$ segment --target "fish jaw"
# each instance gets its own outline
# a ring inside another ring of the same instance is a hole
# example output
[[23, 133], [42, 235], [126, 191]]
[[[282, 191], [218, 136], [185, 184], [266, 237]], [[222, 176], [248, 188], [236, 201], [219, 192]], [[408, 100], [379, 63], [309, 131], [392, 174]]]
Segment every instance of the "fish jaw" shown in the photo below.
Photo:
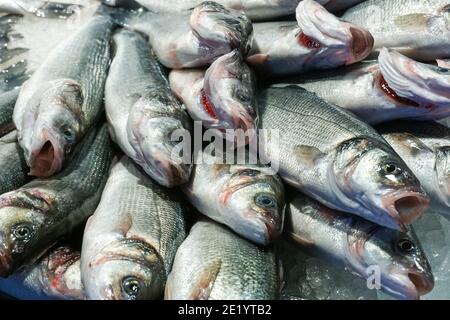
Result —
[[0, 234], [0, 241], [1, 245], [0, 250], [0, 277], [5, 278], [9, 276], [12, 273], [13, 269], [13, 264], [12, 253], [10, 249], [3, 243], [5, 243], [4, 236]]
[[30, 175], [41, 177], [48, 177], [61, 170], [64, 158], [64, 153], [63, 144], [60, 139], [56, 138], [56, 134], [49, 129], [44, 129], [41, 133], [41, 140], [34, 140], [34, 144], [31, 149], [32, 151], [28, 163], [30, 167]]

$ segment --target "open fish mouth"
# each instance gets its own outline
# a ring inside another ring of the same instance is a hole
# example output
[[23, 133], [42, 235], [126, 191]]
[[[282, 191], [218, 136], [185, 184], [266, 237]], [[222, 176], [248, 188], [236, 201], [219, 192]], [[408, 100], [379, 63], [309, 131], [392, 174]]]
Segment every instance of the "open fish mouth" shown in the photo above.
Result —
[[48, 130], [44, 130], [43, 135], [41, 146], [34, 148], [35, 151], [31, 153], [30, 162], [30, 175], [34, 176], [43, 177], [48, 177], [61, 170], [63, 160], [64, 156], [64, 152], [58, 141]]
[[367, 57], [372, 51], [374, 44], [374, 39], [370, 33], [370, 32], [364, 29], [354, 26], [350, 26], [349, 30], [352, 36], [352, 53], [346, 64], [352, 64], [360, 61]]

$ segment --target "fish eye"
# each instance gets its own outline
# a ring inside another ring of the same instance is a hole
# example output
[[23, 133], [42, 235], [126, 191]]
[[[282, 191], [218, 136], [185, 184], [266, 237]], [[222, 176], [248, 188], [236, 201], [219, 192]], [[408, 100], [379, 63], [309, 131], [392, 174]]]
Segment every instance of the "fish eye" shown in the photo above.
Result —
[[260, 171], [249, 169], [244, 169], [246, 170], [242, 170], [240, 173], [241, 176], [246, 176], [253, 177], [257, 176], [260, 172]]
[[441, 67], [438, 67], [438, 72], [440, 73], [444, 73], [446, 74], [450, 72], [450, 69], [445, 68]]
[[28, 242], [31, 238], [33, 235], [34, 232], [33, 227], [27, 224], [19, 224], [15, 226], [14, 226], [12, 230], [12, 234], [14, 238], [21, 241]]
[[276, 202], [274, 198], [270, 196], [266, 195], [258, 195], [255, 200], [257, 205], [261, 207], [269, 208], [273, 208], [276, 207]]
[[392, 163], [386, 163], [384, 166], [384, 170], [386, 174], [390, 174], [395, 175], [399, 174], [401, 171], [401, 170], [396, 164]]
[[415, 245], [411, 240], [407, 239], [400, 239], [397, 244], [398, 248], [403, 252], [407, 253], [410, 252], [415, 249]]
[[130, 276], [125, 278], [122, 281], [122, 288], [124, 293], [132, 299], [134, 299], [138, 298], [141, 290], [141, 283], [136, 277]]

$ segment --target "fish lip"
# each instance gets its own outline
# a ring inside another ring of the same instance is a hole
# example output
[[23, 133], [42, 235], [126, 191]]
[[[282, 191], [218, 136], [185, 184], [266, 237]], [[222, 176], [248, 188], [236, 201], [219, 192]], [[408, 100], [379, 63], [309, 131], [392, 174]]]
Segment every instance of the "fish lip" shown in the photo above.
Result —
[[2, 251], [0, 248], [0, 277], [4, 277], [3, 278], [8, 276], [12, 273], [13, 269], [13, 260], [11, 256], [12, 254], [11, 250], [3, 249]]
[[349, 27], [349, 31], [351, 35], [352, 39], [351, 50], [352, 53], [349, 58], [346, 64], [349, 65], [360, 61], [367, 57], [371, 53], [373, 49], [374, 43], [374, 39], [370, 32], [362, 28], [351, 25]]
[[[51, 130], [46, 128], [42, 133], [43, 138], [41, 143], [39, 147], [34, 150], [31, 154], [30, 159], [30, 175], [41, 177], [48, 177], [59, 171], [61, 169], [64, 156], [64, 152], [60, 145], [59, 141]], [[46, 156], [46, 154], [42, 154], [43, 152], [47, 152], [46, 148], [49, 148], [48, 152], [52, 153], [51, 156], [50, 166], [46, 160], [47, 159], [39, 159], [40, 156]], [[43, 169], [42, 165], [45, 166]], [[43, 161], [43, 163], [39, 162]]]
[[426, 210], [430, 202], [429, 197], [424, 193], [420, 191], [408, 190], [399, 190], [383, 197], [382, 200], [383, 205], [392, 219], [393, 219], [400, 231], [405, 231], [407, 230], [406, 226], [409, 225], [420, 217]]
[[426, 294], [430, 292], [434, 287], [434, 278], [431, 273], [423, 273], [416, 271], [411, 271], [413, 272], [408, 272], [408, 277], [411, 282], [414, 286], [416, 290], [418, 296], [421, 296]]

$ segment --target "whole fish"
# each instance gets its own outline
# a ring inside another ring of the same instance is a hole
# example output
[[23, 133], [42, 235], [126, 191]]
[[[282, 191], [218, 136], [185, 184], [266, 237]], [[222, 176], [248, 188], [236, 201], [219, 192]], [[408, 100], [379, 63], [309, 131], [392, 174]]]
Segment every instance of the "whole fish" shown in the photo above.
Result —
[[[398, 119], [415, 119], [419, 120], [440, 119], [450, 116], [450, 70], [442, 67], [420, 63], [394, 51], [384, 48], [380, 53], [377, 61], [365, 62], [346, 69], [340, 69], [330, 72], [325, 72], [308, 75], [297, 76], [287, 79], [283, 79], [283, 83], [295, 84], [315, 93], [323, 99], [346, 109], [357, 115], [366, 122], [372, 124]], [[278, 87], [285, 84], [277, 84]]]
[[406, 232], [402, 232], [383, 227], [349, 214], [330, 209], [301, 194], [295, 193], [287, 208], [286, 225], [285, 231], [288, 237], [292, 239], [309, 252], [320, 256], [334, 265], [338, 265], [357, 275], [370, 281], [369, 277], [379, 275], [379, 284], [382, 290], [398, 299], [416, 299], [432, 290], [434, 285], [434, 278], [430, 266], [418, 240], [411, 228]]
[[170, 74], [170, 84], [173, 91], [184, 103], [192, 119], [198, 121], [202, 121], [202, 125], [207, 128], [214, 128], [226, 132], [227, 128], [235, 130], [240, 129], [250, 133], [250, 130], [256, 130], [257, 126], [257, 112], [255, 103], [256, 81], [252, 71], [247, 65], [238, 51], [235, 50], [218, 58], [206, 71], [200, 70], [173, 70]]
[[425, 190], [431, 199], [430, 207], [433, 211], [437, 211], [445, 215], [450, 216], [450, 130], [448, 127], [435, 122], [401, 121], [385, 123], [377, 128], [384, 138], [402, 158], [408, 166], [414, 173], [420, 181]]
[[22, 87], [15, 107], [13, 119], [19, 134], [19, 142], [24, 150], [27, 162], [30, 167], [30, 175], [42, 177], [48, 177], [61, 170], [65, 160], [86, 132], [98, 119], [102, 115], [104, 86], [110, 59], [110, 36], [114, 25], [109, 17], [96, 15], [85, 25], [55, 48]]
[[409, 0], [367, 0], [349, 9], [343, 14], [342, 19], [355, 24], [370, 31], [374, 38], [374, 47], [375, 53], [384, 47], [391, 48], [414, 59], [432, 61], [438, 58], [446, 58], [450, 56], [450, 29], [448, 11], [448, 1], [444, 0], [427, 0], [423, 1]]
[[171, 92], [166, 71], [153, 56], [149, 55], [148, 43], [142, 36], [134, 32], [123, 29], [113, 36], [116, 51], [107, 80], [105, 90], [105, 108], [110, 129], [114, 141], [118, 143], [122, 150], [144, 169], [150, 176], [163, 186], [171, 187], [188, 181], [191, 171], [191, 164], [186, 163], [179, 157], [175, 156], [174, 148], [176, 144], [172, 139], [172, 135], [179, 131], [191, 132], [192, 128], [191, 120], [183, 107]]
[[11, 65], [5, 69], [0, 70], [0, 94], [13, 90], [20, 87], [29, 77], [29, 74], [27, 70], [27, 61], [22, 60]]
[[372, 51], [373, 39], [369, 32], [353, 24], [341, 20], [329, 12], [318, 3], [312, 0], [303, 0], [298, 6], [296, 10], [297, 23], [288, 21], [271, 22], [254, 24], [254, 39], [252, 47], [247, 58], [248, 63], [260, 74], [265, 77], [270, 77], [301, 73], [313, 69], [328, 69], [351, 64], [362, 60]]
[[81, 263], [82, 267], [82, 277], [88, 299], [140, 300], [157, 299], [163, 295], [166, 280], [171, 268], [176, 251], [186, 236], [185, 225], [185, 209], [167, 189], [161, 187], [148, 177], [127, 157], [123, 156], [113, 167], [109, 177], [100, 203], [93, 216], [89, 219], [84, 232]]
[[[260, 92], [258, 103], [260, 115], [260, 127], [266, 130], [260, 143], [260, 155], [264, 161], [271, 160], [277, 163], [280, 177], [288, 183], [331, 208], [355, 214], [386, 227], [402, 230], [423, 214], [427, 207], [429, 199], [415, 176], [402, 160], [382, 137], [372, 128], [348, 112], [326, 102], [313, 93], [298, 87], [289, 86], [284, 88], [270, 88]], [[274, 140], [276, 132], [279, 138]]]
[[267, 245], [279, 236], [282, 232], [285, 206], [284, 189], [282, 182], [271, 170], [271, 168], [260, 165], [234, 163], [229, 164], [222, 158], [212, 156], [202, 151], [201, 161], [197, 161], [191, 179], [187, 185], [183, 186], [183, 190], [191, 203], [202, 213], [214, 220], [224, 224], [243, 237], [258, 244]]
[[70, 16], [76, 12], [81, 9], [82, 6], [66, 3], [62, 3], [50, 1], [32, 0], [0, 0], [0, 12], [12, 13], [21, 15], [32, 14], [38, 17], [51, 18], [60, 18], [64, 19]]
[[0, 137], [15, 129], [12, 117], [15, 105], [19, 91], [19, 89], [15, 89], [5, 93], [0, 94]]
[[[295, 9], [301, 0], [277, 0], [273, 1], [269, 0], [218, 0], [214, 1], [225, 7], [244, 12], [252, 21], [266, 20], [270, 20], [295, 13]], [[134, 0], [138, 3], [149, 10], [156, 12], [180, 12], [188, 10], [202, 3], [205, 0], [171, 0], [167, 1], [151, 0]], [[339, 11], [361, 2], [365, 0], [319, 0], [319, 2], [324, 5], [329, 9], [335, 11]], [[129, 6], [130, 0], [103, 0], [103, 3], [113, 6]]]
[[158, 13], [144, 10], [128, 11], [113, 9], [107, 11], [118, 24], [122, 24], [129, 29], [140, 32], [148, 36], [152, 49], [162, 64], [167, 67], [172, 69], [205, 67], [213, 63], [215, 59], [236, 49], [245, 55], [250, 48], [252, 37], [252, 25], [249, 19], [242, 13], [232, 9], [227, 9], [215, 2], [205, 1], [191, 9], [178, 13]]
[[20, 187], [26, 183], [29, 179], [27, 172], [27, 165], [21, 149], [17, 142], [17, 135], [16, 130], [0, 138], [0, 195]]
[[0, 279], [0, 290], [14, 297], [21, 299], [57, 299], [74, 300], [85, 299], [83, 286], [81, 281], [80, 262], [80, 252], [67, 245], [57, 245], [44, 254], [45, 255], [34, 264], [5, 279]]
[[107, 175], [112, 156], [112, 147], [107, 129], [105, 125], [98, 130], [93, 130], [87, 134], [78, 152], [67, 167], [57, 175], [47, 179], [36, 179], [16, 190], [0, 195], [0, 276], [6, 277], [22, 266], [31, 264], [59, 239], [71, 231], [93, 213], [100, 199], [101, 194]]
[[272, 300], [278, 298], [280, 287], [280, 280], [279, 265], [272, 248], [259, 247], [241, 238], [228, 229], [211, 221], [199, 221], [192, 227], [188, 236], [177, 251], [173, 267], [168, 279], [165, 291], [165, 299], [172, 300]]

